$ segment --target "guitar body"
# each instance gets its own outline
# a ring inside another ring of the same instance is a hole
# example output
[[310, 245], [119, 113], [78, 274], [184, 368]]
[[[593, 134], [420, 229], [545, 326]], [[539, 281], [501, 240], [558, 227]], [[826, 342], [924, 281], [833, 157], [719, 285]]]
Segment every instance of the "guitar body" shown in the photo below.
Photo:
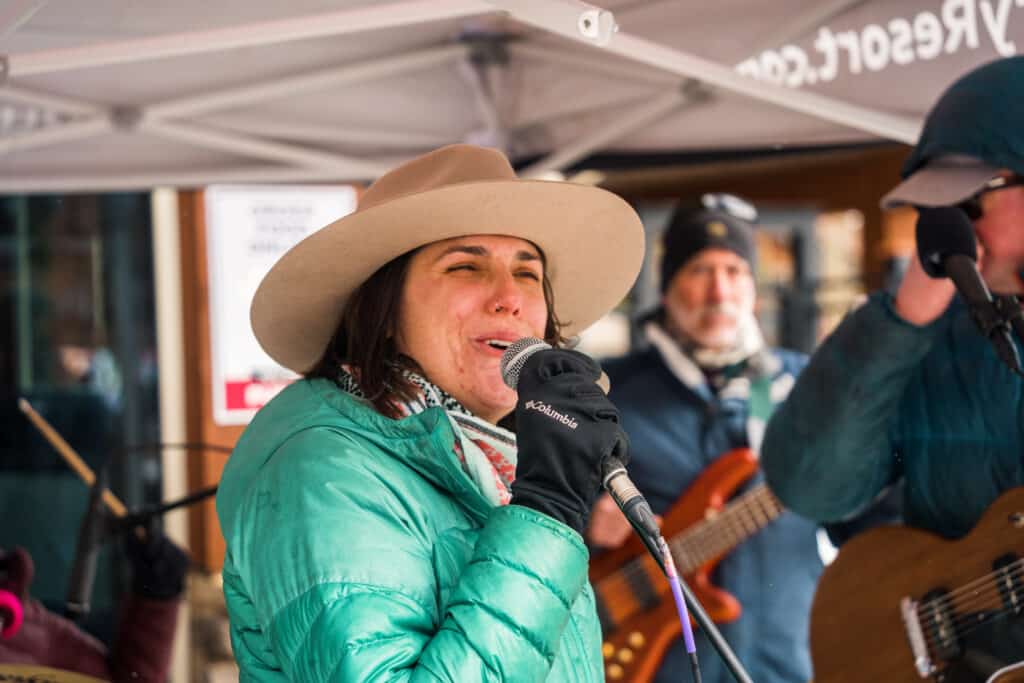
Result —
[[[629, 562], [649, 554], [638, 537], [634, 536], [620, 548], [599, 555], [591, 561], [590, 578], [607, 613], [613, 622], [611, 629], [606, 628], [603, 650], [606, 662], [606, 677], [610, 680], [630, 681], [634, 683], [646, 683], [653, 678], [668, 646], [681, 635], [681, 627], [674, 602], [669, 591], [667, 580], [660, 576], [660, 582], [656, 584], [660, 601], [652, 608], [643, 609], [634, 603], [628, 595], [622, 595], [618, 601], [612, 591], [601, 591], [603, 581]], [[730, 451], [718, 459], [700, 475], [664, 517], [661, 528], [664, 536], [670, 538], [721, 510], [739, 487], [749, 480], [758, 470], [758, 461], [750, 449], [743, 448]], [[735, 597], [711, 584], [710, 575], [725, 553], [707, 562], [695, 571], [685, 575], [687, 583], [712, 620], [719, 624], [737, 620], [742, 610]], [[648, 575], [658, 571], [651, 559], [646, 569]]]
[[988, 683], [1024, 683], [1024, 660], [1020, 663], [1012, 665], [999, 670], [986, 682]]
[[[1008, 491], [993, 503], [969, 535], [957, 541], [948, 541], [930, 533], [903, 527], [879, 527], [857, 536], [843, 546], [835, 561], [825, 569], [816, 591], [811, 613], [810, 638], [815, 683], [859, 683], [863, 681], [884, 681], [888, 683], [913, 683], [925, 680], [917, 671], [900, 607], [902, 597], [920, 601], [933, 589], [953, 590], [970, 584], [971, 589], [960, 593], [972, 608], [962, 607], [964, 613], [1005, 608], [998, 587], [991, 578], [986, 586], [985, 577], [992, 577], [994, 559], [1010, 554], [1024, 558], [1024, 487]], [[940, 673], [948, 662], [932, 651], [932, 659]], [[1007, 672], [1006, 682], [1019, 672]]]

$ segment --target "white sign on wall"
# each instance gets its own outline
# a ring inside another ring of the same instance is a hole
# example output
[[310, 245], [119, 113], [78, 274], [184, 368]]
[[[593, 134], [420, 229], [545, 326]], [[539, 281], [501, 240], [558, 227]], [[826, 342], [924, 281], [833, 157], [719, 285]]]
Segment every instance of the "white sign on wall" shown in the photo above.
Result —
[[279, 257], [304, 237], [355, 210], [358, 194], [353, 186], [210, 186], [205, 192], [205, 202], [210, 303], [211, 356], [214, 420], [219, 425], [246, 425], [257, 410], [295, 378], [295, 374], [274, 362], [261, 348], [251, 330], [249, 319], [250, 303], [259, 283]]

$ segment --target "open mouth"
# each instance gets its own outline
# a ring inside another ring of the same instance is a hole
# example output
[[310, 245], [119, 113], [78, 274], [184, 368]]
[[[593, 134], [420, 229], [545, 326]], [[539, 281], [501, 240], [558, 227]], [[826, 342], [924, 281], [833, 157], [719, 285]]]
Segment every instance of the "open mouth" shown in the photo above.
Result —
[[506, 349], [510, 346], [511, 342], [502, 340], [492, 339], [484, 340], [486, 344], [493, 348], [504, 351]]

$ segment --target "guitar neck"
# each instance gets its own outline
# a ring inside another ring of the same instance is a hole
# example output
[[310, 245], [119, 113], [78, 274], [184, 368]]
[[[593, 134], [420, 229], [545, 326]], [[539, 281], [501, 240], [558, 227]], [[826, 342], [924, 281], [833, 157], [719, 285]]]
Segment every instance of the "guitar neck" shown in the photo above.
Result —
[[710, 561], [725, 554], [775, 520], [784, 508], [765, 483], [760, 483], [719, 510], [709, 509], [704, 520], [673, 536], [668, 542], [678, 569], [683, 574], [691, 573]]

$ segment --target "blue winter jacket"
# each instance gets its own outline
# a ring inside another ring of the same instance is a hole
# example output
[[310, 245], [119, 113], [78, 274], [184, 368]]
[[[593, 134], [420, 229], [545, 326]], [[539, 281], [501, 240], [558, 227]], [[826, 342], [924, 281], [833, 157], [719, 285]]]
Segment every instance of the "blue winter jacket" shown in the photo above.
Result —
[[[630, 475], [658, 514], [663, 514], [707, 466], [731, 449], [750, 446], [748, 431], [749, 401], [717, 397], [706, 384], [687, 386], [670, 371], [658, 350], [651, 348], [622, 358], [601, 362], [611, 381], [611, 398], [619, 409], [631, 444]], [[744, 609], [739, 620], [719, 627], [752, 678], [759, 683], [806, 683], [811, 676], [807, 637], [810, 603], [822, 566], [816, 539], [816, 525], [788, 511], [738, 547], [720, 563], [713, 577], [714, 583], [735, 595]], [[708, 683], [730, 683], [734, 680], [702, 632], [695, 633], [704, 682]], [[660, 683], [688, 680], [689, 665], [681, 641], [671, 648], [655, 680]], [[771, 378], [773, 385], [785, 391], [807, 360], [803, 355], [784, 351], [772, 351], [780, 366]], [[747, 487], [761, 480], [760, 474]]]
[[326, 380], [302, 380], [288, 387], [255, 416], [229, 459], [218, 490], [217, 510], [228, 548], [223, 574], [233, 647], [243, 681], [353, 682], [394, 681], [549, 681], [587, 683], [603, 680], [599, 626], [587, 573], [588, 553], [578, 533], [539, 512], [515, 505], [493, 508], [463, 471], [453, 452], [454, 435], [444, 410], [435, 407], [401, 420], [388, 419]]

